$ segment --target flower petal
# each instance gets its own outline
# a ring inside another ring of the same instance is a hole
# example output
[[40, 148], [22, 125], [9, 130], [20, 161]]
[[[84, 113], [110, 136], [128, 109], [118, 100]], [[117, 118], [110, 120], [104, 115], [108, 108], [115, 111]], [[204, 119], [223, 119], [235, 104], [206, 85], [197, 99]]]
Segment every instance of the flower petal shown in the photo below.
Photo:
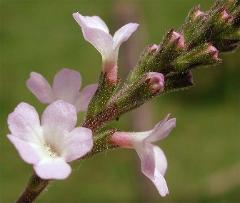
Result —
[[141, 169], [143, 174], [147, 176], [154, 176], [155, 166], [155, 159], [153, 145], [149, 143], [141, 143], [137, 144], [134, 144], [134, 147], [141, 161]]
[[73, 104], [75, 103], [76, 99], [80, 89], [81, 83], [81, 76], [79, 72], [69, 69], [65, 68], [61, 70], [55, 75], [53, 83], [53, 91], [55, 95], [56, 99], [60, 100], [60, 99], [70, 103]]
[[40, 74], [33, 72], [30, 74], [30, 78], [27, 80], [26, 84], [29, 90], [36, 96], [39, 101], [45, 104], [46, 102], [46, 104], [50, 103], [54, 100], [54, 96], [53, 95], [52, 90], [47, 80]]
[[59, 158], [55, 159], [45, 159], [38, 163], [39, 164], [34, 165], [34, 169], [36, 173], [40, 178], [45, 179], [65, 179], [69, 176], [71, 172], [71, 168], [68, 163], [67, 163], [63, 160], [65, 159]]
[[167, 167], [167, 161], [166, 157], [164, 153], [158, 146], [154, 146], [154, 147], [153, 151], [154, 149], [155, 165], [155, 170], [158, 170], [164, 177]]
[[[76, 15], [77, 16], [78, 16], [76, 19], [75, 20], [79, 23], [80, 27], [83, 22], [90, 27], [93, 28], [99, 29], [107, 33], [109, 33], [109, 30], [107, 26], [103, 20], [98, 16], [82, 16], [81, 14], [77, 13], [72, 15], [74, 16], [74, 19]], [[80, 18], [80, 20], [78, 20], [78, 17]]]
[[168, 194], [169, 194], [169, 192], [166, 181], [163, 175], [157, 171], [156, 171], [154, 175], [155, 176], [149, 176], [149, 177], [147, 176], [153, 183], [157, 189], [160, 195], [164, 197], [165, 196]]
[[80, 111], [86, 112], [84, 111], [87, 111], [88, 106], [90, 102], [98, 87], [98, 84], [93, 84], [89, 85], [83, 88], [83, 90], [81, 91], [79, 96], [77, 100], [75, 105], [77, 109], [78, 113]]
[[60, 100], [57, 101], [52, 103], [44, 110], [44, 111], [42, 115], [41, 122], [43, 127], [45, 127], [48, 129], [60, 129], [68, 131], [71, 131], [75, 126], [77, 121], [77, 117], [76, 108], [72, 105], [64, 101]]
[[172, 129], [176, 127], [176, 119], [174, 118], [168, 120], [169, 116], [169, 114], [166, 118], [157, 124], [155, 126], [151, 133], [145, 140], [145, 141], [150, 142], [155, 142], [163, 139], [168, 136]]
[[107, 32], [106, 28], [99, 23], [100, 22], [99, 20], [98, 25], [95, 17], [95, 20], [94, 20], [89, 17], [87, 18], [78, 13], [74, 13], [73, 16], [74, 18], [81, 27], [83, 33], [84, 39], [93, 45], [101, 54], [104, 59], [107, 59], [113, 50], [113, 40], [111, 35]]
[[8, 138], [15, 147], [17, 150], [22, 159], [26, 162], [30, 164], [34, 164], [38, 162], [40, 159], [40, 158], [37, 152], [38, 148], [38, 146], [25, 141], [17, 137], [12, 135], [7, 135]]
[[8, 120], [8, 126], [10, 130], [12, 135], [19, 137], [21, 139], [29, 141], [33, 140], [34, 135], [36, 135], [39, 133], [37, 132], [40, 127], [40, 123], [38, 114], [33, 106], [30, 105], [26, 103], [20, 103], [10, 115], [9, 113]]
[[70, 162], [79, 158], [83, 156], [89, 152], [92, 149], [93, 145], [92, 131], [90, 129], [82, 127], [78, 127], [73, 130], [66, 139], [66, 143], [64, 156], [66, 161], [69, 162]]
[[[145, 144], [145, 145], [144, 149], [141, 149], [141, 151], [137, 150], [139, 156], [141, 160], [141, 167], [142, 173], [152, 181], [156, 187], [161, 196], [164, 196], [168, 194], [168, 190], [166, 182], [161, 172], [165, 172], [166, 164], [164, 159], [160, 153], [160, 151], [154, 146], [150, 144]], [[158, 155], [161, 155], [161, 157], [158, 157]]]
[[135, 23], [129, 23], [122, 27], [118, 30], [115, 33], [113, 37], [114, 45], [114, 49], [118, 49], [120, 45], [124, 42], [128, 40], [128, 39], [133, 33], [134, 32], [135, 32], [139, 25]]
[[136, 145], [135, 143], [135, 148], [140, 158], [141, 162], [141, 169], [142, 173], [152, 181], [156, 187], [161, 196], [164, 196], [168, 194], [168, 190], [166, 182], [163, 176], [165, 172], [167, 165], [166, 159], [163, 153], [160, 148], [149, 143], [147, 143], [140, 145], [141, 144]]

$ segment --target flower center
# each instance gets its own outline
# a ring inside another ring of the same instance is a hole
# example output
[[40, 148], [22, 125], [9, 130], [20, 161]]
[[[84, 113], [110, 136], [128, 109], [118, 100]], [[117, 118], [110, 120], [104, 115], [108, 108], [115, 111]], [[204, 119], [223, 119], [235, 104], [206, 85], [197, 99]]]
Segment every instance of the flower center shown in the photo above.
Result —
[[46, 151], [50, 157], [55, 158], [59, 156], [59, 154], [56, 148], [56, 147], [53, 146], [49, 144], [45, 144], [44, 146]]

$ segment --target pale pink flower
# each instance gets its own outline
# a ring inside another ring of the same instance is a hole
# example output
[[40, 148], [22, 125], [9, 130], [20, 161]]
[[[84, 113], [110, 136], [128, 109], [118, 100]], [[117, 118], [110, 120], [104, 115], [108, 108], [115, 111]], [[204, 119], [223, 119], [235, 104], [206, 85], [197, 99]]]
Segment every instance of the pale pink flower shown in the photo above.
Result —
[[40, 121], [38, 114], [34, 107], [26, 103], [20, 103], [12, 113], [8, 116], [8, 123], [11, 134], [7, 137], [16, 148], [22, 159], [26, 162], [33, 165], [35, 171], [38, 176], [43, 179], [64, 179], [68, 177], [71, 172], [71, 166], [67, 163], [80, 158], [86, 154], [91, 150], [93, 145], [92, 132], [90, 129], [82, 127], [75, 127], [77, 120], [77, 114], [74, 106], [66, 102], [60, 100], [55, 102], [54, 102], [47, 107], [43, 113]]
[[57, 73], [54, 78], [52, 88], [48, 82], [41, 74], [34, 72], [31, 73], [29, 78], [26, 83], [29, 90], [37, 97], [39, 101], [45, 104], [49, 104], [55, 101], [59, 100], [63, 100], [75, 106], [78, 112], [81, 111], [87, 111], [88, 105], [93, 96], [97, 89], [97, 84], [92, 84], [87, 86], [83, 88], [81, 92], [79, 92], [81, 85], [81, 76], [79, 72], [70, 69], [64, 68]]
[[141, 167], [142, 173], [146, 176], [153, 182], [161, 196], [165, 196], [169, 193], [168, 189], [167, 184], [164, 177], [167, 167], [167, 161], [165, 156], [162, 150], [158, 146], [151, 144], [163, 139], [168, 136], [171, 131], [176, 125], [176, 118], [169, 119], [169, 114], [165, 119], [157, 124], [152, 130], [143, 132], [131, 132], [133, 133], [125, 132], [117, 132], [112, 135], [111, 141], [116, 145], [123, 148], [131, 148], [135, 149], [141, 161]]
[[103, 62], [103, 69], [104, 73], [107, 73], [110, 80], [115, 81], [117, 80], [117, 64], [119, 48], [123, 42], [127, 41], [130, 36], [137, 30], [138, 24], [134, 23], [130, 23], [125, 25], [115, 32], [114, 36], [111, 35], [107, 26], [101, 18], [97, 16], [83, 16], [78, 12], [73, 14], [74, 18], [81, 27], [83, 33], [84, 39], [90, 43], [101, 53]]

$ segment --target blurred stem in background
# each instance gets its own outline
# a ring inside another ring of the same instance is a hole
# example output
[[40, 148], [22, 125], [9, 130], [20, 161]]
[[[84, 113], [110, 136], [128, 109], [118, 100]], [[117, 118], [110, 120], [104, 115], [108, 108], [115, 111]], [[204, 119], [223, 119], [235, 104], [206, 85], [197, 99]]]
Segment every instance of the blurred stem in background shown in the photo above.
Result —
[[[126, 78], [128, 74], [136, 64], [139, 54], [137, 50], [141, 50], [144, 46], [144, 41], [148, 38], [144, 24], [141, 24], [141, 27], [132, 39], [122, 47], [122, 51], [120, 55], [120, 70], [123, 70], [122, 74], [122, 78]], [[140, 22], [140, 16], [142, 16], [140, 13], [140, 8], [132, 1], [126, 1], [122, 0], [115, 3], [113, 11], [114, 11], [113, 15], [115, 18], [117, 27], [118, 27], [129, 22]], [[153, 122], [154, 115], [153, 113], [152, 104], [146, 102], [142, 107], [135, 110], [131, 115], [130, 119], [131, 121], [129, 126], [130, 130], [134, 129], [137, 131], [143, 131], [147, 129], [151, 129]], [[136, 177], [138, 193], [139, 194], [138, 201], [139, 203], [152, 202], [154, 196], [149, 182], [144, 179], [140, 172], [136, 173]], [[136, 157], [134, 162], [131, 163], [134, 168], [138, 171], [139, 165], [139, 161]], [[149, 187], [146, 187], [146, 184], [149, 184]]]

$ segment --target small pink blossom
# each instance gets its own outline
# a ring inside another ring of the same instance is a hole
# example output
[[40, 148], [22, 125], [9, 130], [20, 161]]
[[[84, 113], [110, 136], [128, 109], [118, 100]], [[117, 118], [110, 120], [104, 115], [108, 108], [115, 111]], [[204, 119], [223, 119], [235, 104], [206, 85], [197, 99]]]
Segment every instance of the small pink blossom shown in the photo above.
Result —
[[209, 43], [207, 50], [207, 51], [212, 57], [212, 59], [216, 61], [216, 62], [220, 60], [219, 57], [219, 53], [218, 49], [211, 44]]
[[160, 46], [156, 44], [154, 44], [149, 47], [149, 52], [152, 53], [156, 53], [160, 48]]
[[231, 22], [233, 19], [233, 17], [228, 13], [229, 12], [225, 9], [224, 8], [220, 15], [220, 17], [223, 21], [227, 22]]
[[178, 47], [182, 49], [185, 48], [185, 40], [183, 35], [182, 34], [175, 31], [174, 30], [171, 34], [170, 38], [170, 42], [175, 43], [176, 43]]
[[151, 72], [147, 73], [147, 78], [146, 80], [149, 85], [151, 92], [154, 94], [161, 92], [164, 90], [164, 75], [160, 73], [156, 72]]
[[199, 17], [203, 17], [207, 15], [202, 11], [199, 9], [197, 9], [194, 14], [193, 19], [194, 20], [198, 19]]
[[29, 78], [26, 83], [29, 90], [37, 97], [39, 101], [45, 104], [49, 104], [55, 101], [59, 100], [63, 100], [75, 106], [78, 112], [81, 111], [86, 111], [89, 103], [97, 88], [97, 84], [92, 84], [87, 86], [83, 88], [81, 92], [79, 92], [81, 85], [81, 76], [79, 72], [70, 69], [64, 68], [57, 73], [54, 78], [52, 88], [48, 82], [41, 74], [34, 72], [31, 73]]
[[113, 81], [117, 81], [117, 64], [119, 48], [123, 42], [127, 41], [130, 36], [137, 30], [138, 24], [134, 23], [130, 23], [125, 25], [115, 32], [114, 36], [111, 35], [107, 26], [101, 18], [97, 16], [83, 16], [78, 12], [73, 14], [74, 18], [81, 28], [83, 33], [84, 39], [90, 43], [101, 53], [103, 62], [103, 71], [108, 74], [109, 79]]
[[26, 162], [33, 165], [35, 171], [38, 176], [43, 179], [64, 179], [68, 177], [71, 172], [71, 166], [67, 163], [82, 157], [91, 150], [93, 145], [92, 132], [90, 129], [81, 127], [75, 127], [77, 120], [77, 114], [74, 106], [66, 102], [60, 100], [55, 102], [54, 102], [47, 107], [43, 113], [40, 121], [38, 114], [34, 107], [26, 103], [20, 103], [12, 113], [8, 116], [8, 123], [11, 134], [7, 137], [16, 148], [22, 159]]
[[141, 161], [141, 167], [142, 173], [146, 176], [153, 182], [161, 196], [165, 196], [169, 193], [168, 189], [167, 184], [164, 177], [167, 167], [167, 161], [165, 156], [162, 150], [158, 146], [151, 144], [163, 139], [169, 135], [169, 134], [176, 125], [176, 118], [169, 119], [169, 114], [165, 119], [157, 124], [152, 130], [144, 132], [137, 132], [133, 133], [123, 132], [117, 132], [113, 134], [111, 140], [114, 144], [123, 148], [131, 148], [135, 149]]

